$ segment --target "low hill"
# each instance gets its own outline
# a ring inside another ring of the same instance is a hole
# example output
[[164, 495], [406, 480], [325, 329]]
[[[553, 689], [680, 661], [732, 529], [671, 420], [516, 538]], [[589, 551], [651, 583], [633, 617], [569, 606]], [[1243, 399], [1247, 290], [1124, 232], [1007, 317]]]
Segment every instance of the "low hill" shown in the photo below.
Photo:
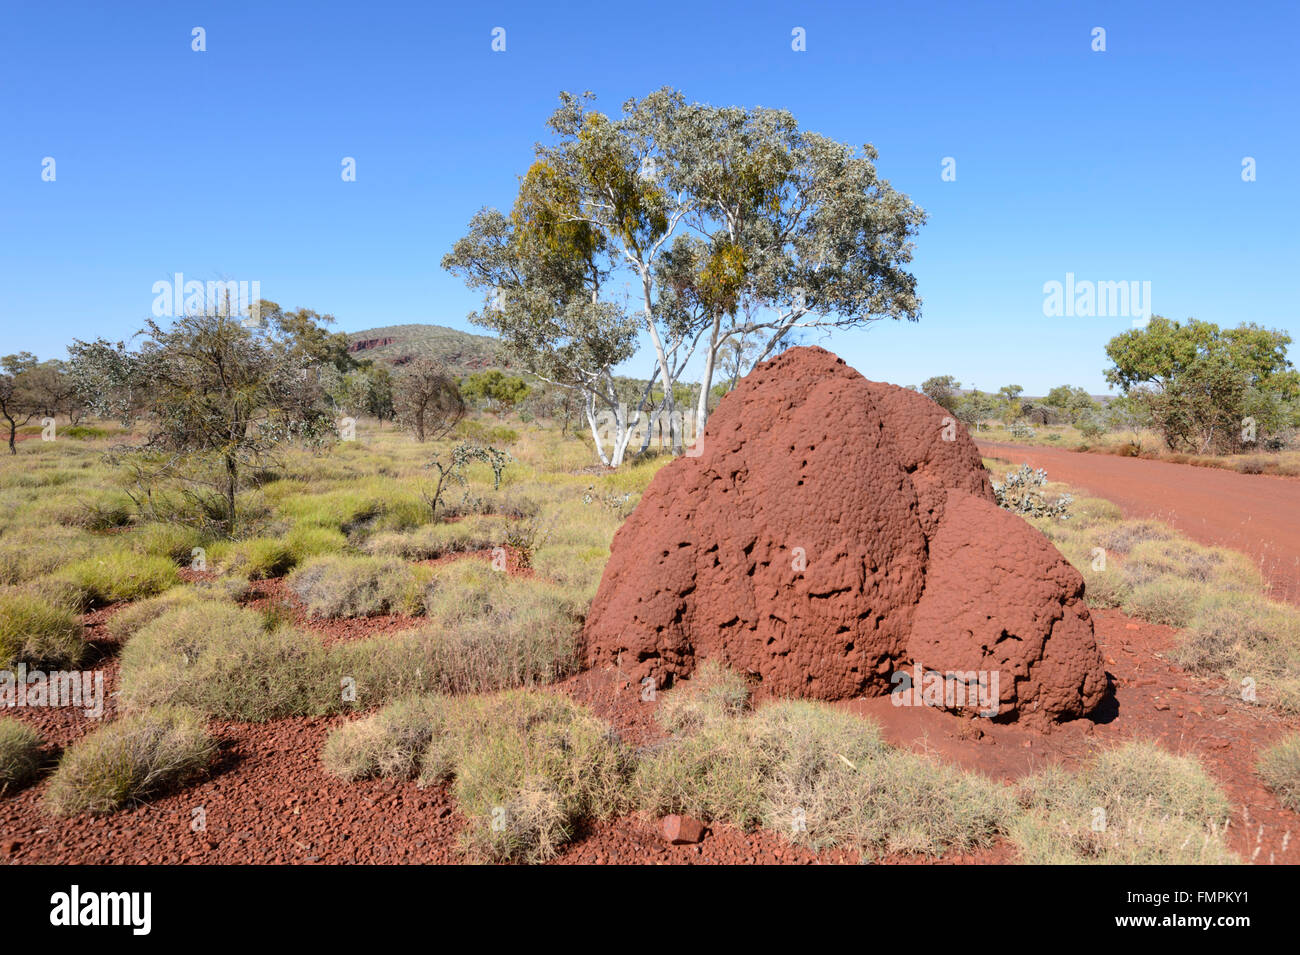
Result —
[[431, 356], [445, 362], [450, 368], [467, 373], [487, 368], [509, 368], [509, 363], [499, 355], [499, 342], [493, 337], [474, 334], [435, 324], [408, 324], [373, 328], [349, 333], [349, 351], [357, 358], [365, 358], [400, 367], [418, 356]]

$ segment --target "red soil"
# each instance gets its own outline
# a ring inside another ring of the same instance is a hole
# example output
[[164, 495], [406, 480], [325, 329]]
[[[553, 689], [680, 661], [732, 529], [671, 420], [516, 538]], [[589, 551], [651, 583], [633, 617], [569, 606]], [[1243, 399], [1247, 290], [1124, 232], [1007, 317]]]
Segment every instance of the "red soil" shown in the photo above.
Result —
[[[456, 839], [464, 823], [444, 789], [388, 780], [342, 783], [323, 772], [318, 756], [330, 729], [346, 717], [284, 719], [261, 725], [212, 723], [222, 749], [209, 778], [184, 790], [110, 817], [57, 818], [42, 809], [45, 780], [0, 799], [0, 863], [449, 863], [463, 861]], [[1300, 720], [1279, 718], [1224, 695], [1221, 685], [1191, 677], [1162, 658], [1175, 634], [1169, 628], [1134, 623], [1115, 611], [1097, 611], [1096, 630], [1114, 690], [1095, 719], [1067, 722], [1046, 735], [1017, 726], [963, 718], [926, 707], [893, 707], [888, 698], [860, 699], [839, 704], [881, 722], [890, 741], [1010, 782], [1053, 761], [1076, 766], [1091, 750], [1133, 738], [1154, 738], [1171, 751], [1196, 755], [1227, 793], [1235, 808], [1228, 839], [1235, 852], [1260, 863], [1300, 863], [1300, 816], [1282, 807], [1252, 772], [1259, 751], [1285, 732], [1300, 729]], [[728, 826], [714, 826], [700, 845], [670, 846], [663, 842], [655, 820], [637, 816], [599, 822], [574, 840], [557, 861], [561, 863], [830, 863], [858, 861], [855, 852], [813, 854], [774, 832], [743, 833]], [[614, 670], [581, 672], [555, 688], [588, 705], [614, 725], [630, 745], [643, 745], [662, 737], [653, 717], [656, 702], [642, 702], [638, 686]], [[38, 728], [50, 742], [49, 755], [98, 726], [77, 711], [16, 709], [8, 713]], [[941, 863], [1014, 862], [1014, 847], [1001, 842], [985, 851], [942, 858]], [[111, 610], [93, 614], [88, 622], [102, 652], [113, 653], [101, 625]], [[116, 689], [116, 662], [110, 657], [100, 661], [109, 693]], [[203, 808], [205, 830], [192, 829], [197, 808]], [[885, 863], [912, 863], [932, 860], [890, 856]]]
[[1060, 481], [1116, 503], [1127, 517], [1161, 519], [1202, 544], [1222, 546], [1244, 552], [1256, 560], [1274, 598], [1300, 604], [1300, 480], [1258, 475], [1136, 458], [1080, 453], [1064, 450], [979, 441], [980, 449], [986, 454], [1045, 469], [1050, 480]]

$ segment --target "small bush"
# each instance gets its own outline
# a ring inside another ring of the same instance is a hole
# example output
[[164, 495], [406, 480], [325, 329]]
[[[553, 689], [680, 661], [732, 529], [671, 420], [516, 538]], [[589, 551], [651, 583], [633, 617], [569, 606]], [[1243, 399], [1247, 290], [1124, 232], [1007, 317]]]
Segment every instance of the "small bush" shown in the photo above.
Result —
[[1223, 590], [1235, 590], [1258, 594], [1264, 587], [1263, 578], [1252, 562], [1242, 554], [1227, 549], [1204, 547], [1189, 541], [1176, 540], [1150, 540], [1134, 545], [1124, 562], [1124, 574], [1135, 587], [1162, 578], [1175, 578]]
[[0, 795], [23, 787], [35, 777], [40, 767], [39, 750], [42, 741], [38, 733], [23, 723], [13, 718], [0, 718]]
[[[1010, 796], [1003, 786], [911, 753], [888, 748], [874, 723], [826, 705], [804, 701], [781, 701], [740, 716], [739, 686], [731, 679], [707, 675], [702, 687], [691, 690], [687, 684], [669, 691], [662, 704], [667, 722], [687, 730], [647, 756], [638, 766], [634, 788], [638, 805], [653, 813], [681, 812], [750, 829], [760, 825], [792, 834], [793, 839], [818, 850], [831, 846], [853, 847], [868, 855], [893, 852], [938, 855], [951, 848], [969, 848], [990, 843], [1013, 811]], [[689, 703], [669, 706], [673, 694], [686, 692]]]
[[296, 557], [291, 547], [284, 541], [276, 538], [260, 537], [247, 539], [233, 544], [225, 553], [221, 562], [223, 571], [236, 574], [248, 580], [260, 580], [280, 577], [289, 572], [296, 564]]
[[336, 645], [330, 655], [339, 677], [355, 680], [358, 703], [365, 707], [414, 693], [473, 693], [551, 683], [578, 670], [577, 635], [573, 628], [561, 629], [499, 624], [489, 619], [467, 620], [451, 630], [432, 625], [406, 632]]
[[1289, 605], [1272, 602], [1261, 596], [1250, 597], [1232, 592], [1207, 595], [1197, 606], [1194, 616], [1171, 655], [1175, 662], [1195, 672], [1223, 675], [1230, 682], [1226, 689], [1236, 688], [1243, 678], [1252, 678], [1262, 701], [1290, 712], [1300, 712], [1300, 611]]
[[107, 621], [106, 630], [119, 641], [125, 641], [154, 620], [176, 608], [194, 604], [212, 596], [193, 586], [175, 587], [156, 596], [127, 604], [119, 610]]
[[217, 750], [200, 716], [179, 708], [162, 707], [122, 717], [74, 743], [64, 754], [52, 778], [46, 799], [51, 810], [63, 816], [83, 812], [106, 814], [174, 789], [203, 774]]
[[677, 685], [666, 695], [656, 711], [656, 719], [668, 732], [679, 735], [690, 733], [703, 728], [725, 722], [741, 715], [749, 708], [750, 696], [749, 686], [740, 675], [712, 660], [705, 660], [695, 671], [691, 678]]
[[36, 595], [15, 590], [0, 591], [0, 667], [9, 668], [23, 662], [30, 666], [57, 669], [75, 668], [84, 657], [88, 648], [81, 623], [74, 614]]
[[1192, 580], [1183, 580], [1172, 576], [1158, 578], [1131, 588], [1123, 605], [1123, 610], [1130, 615], [1149, 622], [1180, 628], [1187, 626], [1196, 610], [1196, 606], [1204, 591], [1204, 586]]
[[1292, 733], [1265, 750], [1257, 764], [1257, 772], [1271, 790], [1277, 794], [1283, 805], [1293, 811], [1300, 812], [1300, 734]]
[[371, 555], [393, 557], [414, 561], [434, 559], [451, 554], [490, 549], [501, 545], [506, 539], [506, 522], [499, 518], [474, 515], [452, 523], [429, 524], [407, 533], [379, 533], [365, 542], [364, 550]]
[[88, 556], [95, 548], [97, 542], [88, 534], [74, 527], [56, 526], [24, 527], [5, 532], [0, 538], [0, 584], [15, 584], [52, 574], [64, 565]]
[[300, 565], [315, 557], [343, 552], [347, 545], [347, 537], [340, 530], [312, 525], [299, 525], [291, 529], [285, 536], [285, 542], [294, 566]]
[[211, 717], [254, 722], [292, 715], [318, 715], [339, 707], [342, 693], [325, 649], [314, 638], [288, 628], [264, 629], [261, 614], [218, 601], [204, 601], [171, 609], [140, 629], [125, 647], [121, 656], [120, 697], [132, 709], [165, 704], [190, 706]]
[[124, 549], [115, 549], [76, 562], [61, 570], [58, 576], [80, 591], [87, 603], [93, 606], [152, 596], [174, 586], [180, 579], [175, 565], [169, 558], [136, 554]]
[[334, 731], [322, 754], [327, 770], [348, 780], [383, 773], [407, 778], [417, 767], [421, 786], [451, 782], [452, 796], [468, 822], [462, 841], [472, 856], [489, 860], [538, 862], [554, 856], [582, 820], [603, 817], [624, 807], [624, 783], [630, 771], [630, 759], [608, 726], [580, 706], [557, 695], [533, 691], [513, 691], [490, 697], [440, 697], [401, 701], [374, 715]]
[[126, 546], [135, 553], [165, 558], [179, 565], [188, 566], [192, 559], [192, 551], [201, 544], [201, 534], [195, 529], [174, 524], [163, 524], [154, 523], [144, 525], [126, 535]]
[[303, 602], [312, 616], [328, 618], [358, 617], [419, 612], [422, 608], [422, 585], [429, 575], [424, 568], [414, 567], [399, 560], [360, 556], [328, 555], [313, 559], [294, 572], [288, 580], [288, 586]]
[[1100, 538], [1100, 544], [1108, 550], [1120, 554], [1127, 554], [1137, 545], [1151, 541], [1168, 541], [1176, 538], [1176, 533], [1164, 523], [1148, 520], [1124, 521]]
[[1075, 774], [1055, 766], [1026, 780], [1021, 788], [1022, 814], [1012, 823], [1011, 836], [1021, 852], [1021, 861], [1030, 864], [1223, 864], [1237, 861], [1224, 843], [1225, 825], [1230, 809], [1228, 801], [1195, 759], [1171, 755], [1152, 743], [1134, 742], [1098, 753]]

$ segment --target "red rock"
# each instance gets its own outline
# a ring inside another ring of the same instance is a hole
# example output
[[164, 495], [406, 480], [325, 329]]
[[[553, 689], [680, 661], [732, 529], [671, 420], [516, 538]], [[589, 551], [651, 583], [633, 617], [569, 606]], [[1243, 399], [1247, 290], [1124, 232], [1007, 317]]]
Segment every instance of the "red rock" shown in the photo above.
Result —
[[591, 665], [619, 667], [635, 686], [648, 676], [661, 688], [691, 674], [699, 659], [715, 658], [757, 680], [756, 696], [787, 695], [833, 700], [890, 693], [892, 673], [918, 662], [928, 670], [999, 672], [998, 714], [1002, 719], [1057, 720], [1082, 716], [1101, 702], [1106, 679], [1078, 572], [1029, 524], [997, 506], [977, 446], [945, 410], [919, 393], [867, 380], [823, 348], [795, 348], [760, 366], [720, 402], [696, 448], [700, 455], [680, 458], [659, 471], [616, 537], [584, 631]]
[[661, 824], [661, 833], [666, 842], [676, 845], [685, 845], [698, 843], [703, 840], [706, 829], [703, 823], [689, 816], [669, 815], [663, 818]]

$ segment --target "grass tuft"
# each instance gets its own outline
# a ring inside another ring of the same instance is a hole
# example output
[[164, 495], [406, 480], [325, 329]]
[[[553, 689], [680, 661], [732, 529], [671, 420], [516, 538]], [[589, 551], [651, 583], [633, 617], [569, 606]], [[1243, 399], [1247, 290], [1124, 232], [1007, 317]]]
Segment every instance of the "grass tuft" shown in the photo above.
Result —
[[65, 752], [51, 780], [45, 799], [51, 810], [60, 816], [81, 813], [106, 814], [175, 789], [204, 773], [217, 749], [199, 715], [179, 708], [161, 707], [122, 717], [75, 742]]

